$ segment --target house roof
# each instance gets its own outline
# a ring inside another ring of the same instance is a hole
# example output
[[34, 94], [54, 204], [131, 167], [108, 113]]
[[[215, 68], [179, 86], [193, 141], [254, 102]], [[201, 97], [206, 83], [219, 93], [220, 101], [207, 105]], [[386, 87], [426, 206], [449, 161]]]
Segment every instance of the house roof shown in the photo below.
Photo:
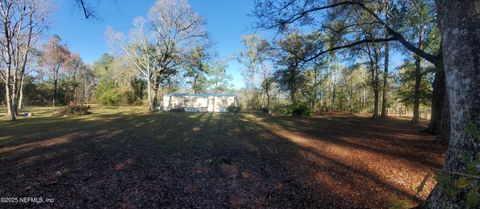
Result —
[[193, 96], [206, 97], [210, 96], [223, 97], [236, 97], [236, 95], [234, 94], [224, 94], [206, 93], [195, 94], [181, 93], [175, 93], [171, 94], [164, 95], [166, 96], [170, 96], [183, 97], [190, 96], [195, 97]]

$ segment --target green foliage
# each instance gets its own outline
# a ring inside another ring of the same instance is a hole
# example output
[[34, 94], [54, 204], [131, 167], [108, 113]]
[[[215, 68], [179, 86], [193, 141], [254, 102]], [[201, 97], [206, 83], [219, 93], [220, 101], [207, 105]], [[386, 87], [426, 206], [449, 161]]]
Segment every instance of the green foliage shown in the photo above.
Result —
[[467, 206], [471, 208], [475, 208], [480, 205], [479, 202], [479, 195], [476, 190], [472, 189], [467, 194], [466, 200]]
[[97, 91], [96, 98], [98, 103], [102, 105], [130, 105], [136, 102], [137, 100], [135, 94], [135, 92], [130, 89], [127, 89], [119, 88], [116, 86], [114, 81], [106, 79], [102, 79], [99, 83], [97, 87]]
[[206, 75], [208, 75], [208, 65], [206, 64], [207, 56], [205, 49], [200, 46], [195, 46], [191, 51], [186, 60], [187, 61], [184, 67], [185, 69], [184, 77], [190, 79], [186, 82], [191, 85], [191, 89], [196, 93], [205, 92], [207, 85], [207, 80]]
[[305, 104], [292, 104], [284, 107], [282, 111], [285, 115], [301, 117], [307, 117], [311, 115], [311, 110], [309, 106]]
[[[436, 176], [438, 183], [442, 188], [449, 198], [454, 198], [462, 194], [466, 194], [465, 200], [466, 204], [469, 208], [476, 208], [480, 206], [480, 198], [478, 192], [480, 186], [479, 182], [480, 170], [480, 156], [476, 156], [476, 158], [472, 158], [465, 150], [462, 154], [462, 162], [466, 167], [466, 173], [452, 173], [448, 172], [442, 173], [438, 173]], [[467, 125], [467, 130], [476, 130], [475, 125]], [[458, 176], [458, 178], [454, 178], [453, 175]], [[445, 174], [452, 174], [450, 176]], [[475, 132], [469, 133], [471, 134]]]
[[456, 195], [457, 191], [455, 187], [454, 186], [453, 180], [451, 179], [446, 175], [440, 173], [436, 173], [436, 179], [439, 185], [440, 185], [447, 196], [452, 197], [453, 197]]
[[97, 60], [94, 64], [94, 67], [96, 71], [97, 74], [104, 75], [109, 73], [110, 65], [114, 61], [114, 57], [107, 53], [103, 53], [105, 54], [102, 54], [98, 61]]
[[[396, 78], [397, 82], [394, 89], [396, 93], [395, 97], [402, 103], [408, 105], [413, 105], [415, 88], [415, 67], [414, 63], [410, 62], [405, 62], [399, 69]], [[433, 92], [432, 85], [432, 80], [430, 80], [430, 74], [425, 74], [420, 81], [420, 89], [419, 96], [420, 104], [426, 106], [430, 105]], [[422, 71], [426, 71], [426, 69], [422, 69]]]
[[477, 128], [475, 124], [472, 122], [470, 122], [466, 124], [466, 133], [472, 136], [478, 140], [480, 140], [480, 132]]
[[214, 92], [215, 93], [219, 93], [224, 92], [232, 88], [232, 86], [231, 82], [232, 78], [230, 75], [226, 74], [226, 69], [228, 66], [227, 62], [222, 60], [217, 60], [210, 66], [208, 71], [209, 73], [209, 78], [208, 82], [210, 83], [210, 90]]
[[227, 107], [227, 111], [231, 113], [238, 113], [240, 110], [240, 108], [234, 105], [231, 105]]
[[144, 94], [145, 91], [144, 90], [146, 89], [147, 85], [146, 81], [142, 79], [135, 78], [131, 80], [130, 84], [132, 91], [133, 94], [131, 99], [136, 100], [132, 102], [135, 104], [142, 104], [143, 99], [145, 95]]
[[278, 42], [279, 50], [277, 54], [277, 58], [276, 64], [279, 68], [274, 74], [275, 77], [280, 89], [290, 92], [290, 98], [292, 103], [297, 103], [296, 97], [299, 92], [305, 85], [306, 81], [304, 59], [312, 55], [316, 49], [316, 44], [320, 37], [320, 35], [316, 33], [312, 33], [307, 35], [304, 35], [294, 32]]
[[408, 201], [404, 199], [398, 198], [400, 197], [394, 196], [393, 195], [389, 198], [388, 203], [388, 208], [391, 209], [406, 209], [411, 208]]

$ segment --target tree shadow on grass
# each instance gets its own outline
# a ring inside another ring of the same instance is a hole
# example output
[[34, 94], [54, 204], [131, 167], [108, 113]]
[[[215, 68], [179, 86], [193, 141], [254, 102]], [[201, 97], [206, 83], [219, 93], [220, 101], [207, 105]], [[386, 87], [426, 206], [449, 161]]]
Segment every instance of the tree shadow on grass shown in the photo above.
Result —
[[[55, 208], [103, 208], [245, 208], [384, 208], [386, 204], [385, 194], [395, 193], [417, 201], [402, 190], [378, 178], [367, 171], [352, 167], [312, 148], [300, 145], [238, 114], [198, 113], [156, 113], [152, 114], [116, 114], [96, 115], [94, 119], [46, 119], [22, 123], [9, 127], [10, 132], [1, 132], [10, 142], [1, 141], [0, 162], [2, 169], [0, 173], [0, 196], [26, 196], [55, 198]], [[38, 205], [21, 205], [29, 207], [53, 207], [45, 203]], [[59, 132], [51, 132], [49, 128], [62, 128]], [[4, 205], [8, 208], [17, 208], [19, 205]], [[352, 178], [339, 178], [341, 174]]]
[[278, 119], [265, 117], [257, 117], [258, 121], [270, 124], [277, 125], [277, 129], [280, 129], [291, 132], [296, 132], [296, 134], [307, 138], [318, 139], [332, 143], [357, 149], [364, 150], [390, 156], [394, 158], [399, 158], [421, 164], [430, 168], [441, 168], [443, 163], [442, 157], [446, 150], [447, 145], [440, 141], [435, 140], [430, 134], [421, 132], [424, 128], [405, 121], [396, 120], [392, 119], [375, 121], [368, 118], [353, 116], [343, 116], [339, 117], [291, 118], [282, 118]]
[[445, 145], [432, 140], [432, 136], [418, 132], [421, 127], [412, 126], [407, 122], [391, 121], [383, 127], [380, 122], [358, 117], [312, 118], [278, 118], [255, 115], [245, 115], [245, 119], [265, 128], [281, 138], [300, 145], [300, 152], [305, 152], [308, 159], [320, 165], [318, 170], [332, 170], [333, 175], [320, 174], [317, 178], [325, 184], [329, 184], [324, 179], [336, 179], [337, 184], [332, 184], [332, 191], [345, 186], [342, 182], [349, 182], [348, 179], [354, 179], [357, 183], [348, 191], [343, 190], [336, 195], [352, 198], [352, 202], [355, 196], [349, 196], [348, 192], [356, 191], [363, 201], [372, 196], [375, 201], [388, 199], [390, 195], [399, 196], [414, 203], [424, 199], [436, 183], [432, 180], [427, 181], [426, 189], [421, 194], [416, 194], [416, 189], [426, 174], [441, 166], [446, 149]]

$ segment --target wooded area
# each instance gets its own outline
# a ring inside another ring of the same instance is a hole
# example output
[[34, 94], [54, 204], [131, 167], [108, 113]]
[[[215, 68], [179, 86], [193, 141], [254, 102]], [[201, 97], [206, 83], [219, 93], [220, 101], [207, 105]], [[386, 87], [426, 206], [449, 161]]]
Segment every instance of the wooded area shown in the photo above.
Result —
[[[360, 143], [367, 132], [356, 133], [354, 123], [365, 123], [367, 115], [374, 125], [365, 128], [376, 133], [372, 126], [378, 126], [379, 134], [387, 126], [399, 136], [389, 135], [396, 144], [405, 139], [408, 148], [402, 148], [403, 154], [377, 144], [394, 142], [372, 141], [374, 148], [361, 148], [381, 153], [393, 151], [395, 157], [412, 159], [409, 149], [427, 153], [430, 145], [440, 152], [448, 145], [444, 162], [422, 167], [426, 170], [411, 175], [418, 180], [420, 173], [425, 174], [419, 184], [414, 186], [418, 195], [428, 189], [429, 195], [413, 201], [418, 208], [480, 208], [480, 153], [480, 0], [377, 0], [373, 1], [313, 0], [255, 0], [250, 15], [254, 22], [250, 29], [255, 32], [241, 36], [242, 49], [228, 58], [219, 56], [214, 43], [207, 30], [205, 19], [192, 8], [187, 0], [156, 0], [145, 16], [135, 18], [128, 33], [118, 31], [110, 26], [103, 35], [110, 46], [110, 52], [104, 54], [93, 63], [87, 63], [57, 35], [47, 37], [51, 15], [54, 11], [54, 2], [35, 0], [5, 0], [0, 2], [1, 55], [0, 68], [0, 102], [5, 110], [5, 117], [1, 124], [0, 145], [2, 159], [10, 159], [8, 154], [13, 142], [4, 142], [18, 137], [28, 142], [22, 135], [14, 136], [9, 133], [28, 126], [26, 121], [42, 122], [34, 117], [30, 118], [36, 107], [49, 107], [55, 118], [68, 121], [74, 116], [87, 114], [114, 106], [137, 106], [152, 116], [163, 113], [161, 102], [163, 94], [178, 93], [229, 93], [238, 95], [239, 107], [233, 111], [248, 114], [226, 119], [231, 126], [247, 120], [299, 145], [300, 136], [322, 137], [309, 132], [335, 136], [341, 141], [338, 131], [352, 132], [354, 140], [347, 143]], [[88, 0], [73, 1], [84, 12], [77, 18], [94, 18], [100, 16]], [[232, 76], [227, 71], [231, 62], [239, 63], [244, 86], [235, 89]], [[319, 124], [329, 126], [336, 123], [352, 128], [348, 130], [325, 131]], [[411, 136], [419, 140], [412, 141], [396, 132], [399, 128], [417, 130]], [[363, 203], [359, 205], [342, 205], [338, 207], [385, 207], [385, 203]], [[281, 128], [294, 130], [289, 121], [301, 130], [291, 140]], [[302, 127], [302, 119], [312, 124], [312, 130]], [[273, 37], [261, 36], [266, 31], [276, 33]], [[318, 142], [308, 142], [315, 150]], [[0, 189], [0, 195], [13, 193]], [[438, 153], [430, 158], [440, 161]], [[332, 120], [331, 124], [322, 120]], [[390, 161], [384, 165], [392, 166]]]

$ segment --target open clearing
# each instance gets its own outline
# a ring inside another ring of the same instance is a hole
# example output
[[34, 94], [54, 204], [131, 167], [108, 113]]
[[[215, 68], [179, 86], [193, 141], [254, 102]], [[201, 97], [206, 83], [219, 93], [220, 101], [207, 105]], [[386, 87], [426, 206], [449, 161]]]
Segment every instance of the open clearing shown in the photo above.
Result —
[[[241, 113], [147, 113], [145, 108], [112, 107], [108, 108], [93, 108], [93, 114], [72, 119], [49, 117], [50, 108], [32, 108], [36, 116], [14, 122], [0, 120], [0, 195], [7, 197], [33, 197], [54, 198], [54, 204], [22, 205], [26, 207], [65, 208], [150, 208], [162, 207], [169, 208], [385, 208], [395, 204], [411, 206], [425, 199], [435, 182], [428, 180], [424, 191], [416, 195], [416, 190], [425, 175], [434, 169], [442, 167], [446, 146], [435, 142], [433, 136], [420, 132], [424, 127], [412, 125], [406, 120], [373, 121], [368, 118], [343, 114], [317, 116], [310, 118], [283, 118]], [[19, 207], [4, 203], [3, 207]]]

